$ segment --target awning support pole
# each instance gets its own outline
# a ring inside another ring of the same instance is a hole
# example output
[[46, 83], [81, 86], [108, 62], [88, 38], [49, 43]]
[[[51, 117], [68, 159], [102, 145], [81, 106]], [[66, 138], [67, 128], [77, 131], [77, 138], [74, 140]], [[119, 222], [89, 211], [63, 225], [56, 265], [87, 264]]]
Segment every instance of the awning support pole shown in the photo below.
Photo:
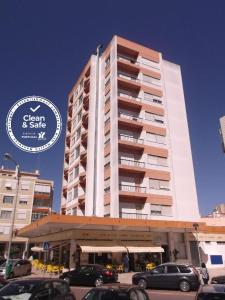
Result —
[[162, 264], [162, 253], [160, 251], [160, 264]]

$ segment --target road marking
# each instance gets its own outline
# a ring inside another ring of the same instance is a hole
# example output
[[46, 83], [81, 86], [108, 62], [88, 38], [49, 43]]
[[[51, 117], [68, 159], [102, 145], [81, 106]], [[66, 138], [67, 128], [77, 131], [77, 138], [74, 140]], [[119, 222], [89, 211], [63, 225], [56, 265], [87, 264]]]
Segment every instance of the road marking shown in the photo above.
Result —
[[30, 107], [30, 109], [32, 112], [36, 112], [40, 107], [40, 105], [39, 105], [35, 108]]

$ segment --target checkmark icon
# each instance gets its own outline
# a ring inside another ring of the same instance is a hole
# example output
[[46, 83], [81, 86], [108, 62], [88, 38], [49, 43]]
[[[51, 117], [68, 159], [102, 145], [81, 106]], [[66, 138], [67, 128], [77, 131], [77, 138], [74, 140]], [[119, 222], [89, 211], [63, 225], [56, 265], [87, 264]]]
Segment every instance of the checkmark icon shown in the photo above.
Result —
[[36, 112], [40, 107], [40, 105], [39, 105], [35, 108], [30, 107], [30, 109], [32, 112]]

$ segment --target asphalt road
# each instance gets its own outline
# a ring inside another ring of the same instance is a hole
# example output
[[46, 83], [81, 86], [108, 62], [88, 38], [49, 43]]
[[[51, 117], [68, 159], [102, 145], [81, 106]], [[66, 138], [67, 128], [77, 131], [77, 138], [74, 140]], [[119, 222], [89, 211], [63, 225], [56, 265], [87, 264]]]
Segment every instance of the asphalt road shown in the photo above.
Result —
[[[196, 292], [186, 292], [188, 293], [178, 291], [158, 290], [150, 290], [146, 292], [148, 292], [150, 296], [150, 300], [194, 300], [195, 298]], [[73, 292], [76, 297], [76, 300], [80, 300], [90, 289], [89, 287], [71, 287], [72, 292]]]

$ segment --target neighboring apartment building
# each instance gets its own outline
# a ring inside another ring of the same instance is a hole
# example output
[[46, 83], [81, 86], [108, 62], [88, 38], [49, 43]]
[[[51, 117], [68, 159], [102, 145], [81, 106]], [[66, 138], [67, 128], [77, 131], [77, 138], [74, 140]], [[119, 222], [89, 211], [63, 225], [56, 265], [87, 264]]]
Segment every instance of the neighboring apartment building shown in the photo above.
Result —
[[[37, 171], [33, 173], [21, 171], [19, 178], [19, 192], [17, 202], [14, 231], [14, 235], [12, 247], [12, 255], [21, 257], [26, 248], [26, 239], [22, 239], [16, 236], [17, 231], [21, 228], [51, 213], [53, 194], [53, 181], [47, 180], [39, 179], [40, 173]], [[15, 199], [17, 187], [17, 181], [15, 177], [15, 171], [1, 168], [0, 171], [0, 205], [1, 203], [0, 212], [0, 256], [5, 255], [8, 245], [11, 222], [12, 222], [13, 206]]]
[[86, 65], [68, 97], [68, 108], [61, 209], [64, 214], [121, 218], [186, 220], [199, 220], [199, 213], [189, 135], [183, 90], [180, 66], [164, 60], [161, 53], [115, 35], [105, 50], [100, 56], [92, 55]]

